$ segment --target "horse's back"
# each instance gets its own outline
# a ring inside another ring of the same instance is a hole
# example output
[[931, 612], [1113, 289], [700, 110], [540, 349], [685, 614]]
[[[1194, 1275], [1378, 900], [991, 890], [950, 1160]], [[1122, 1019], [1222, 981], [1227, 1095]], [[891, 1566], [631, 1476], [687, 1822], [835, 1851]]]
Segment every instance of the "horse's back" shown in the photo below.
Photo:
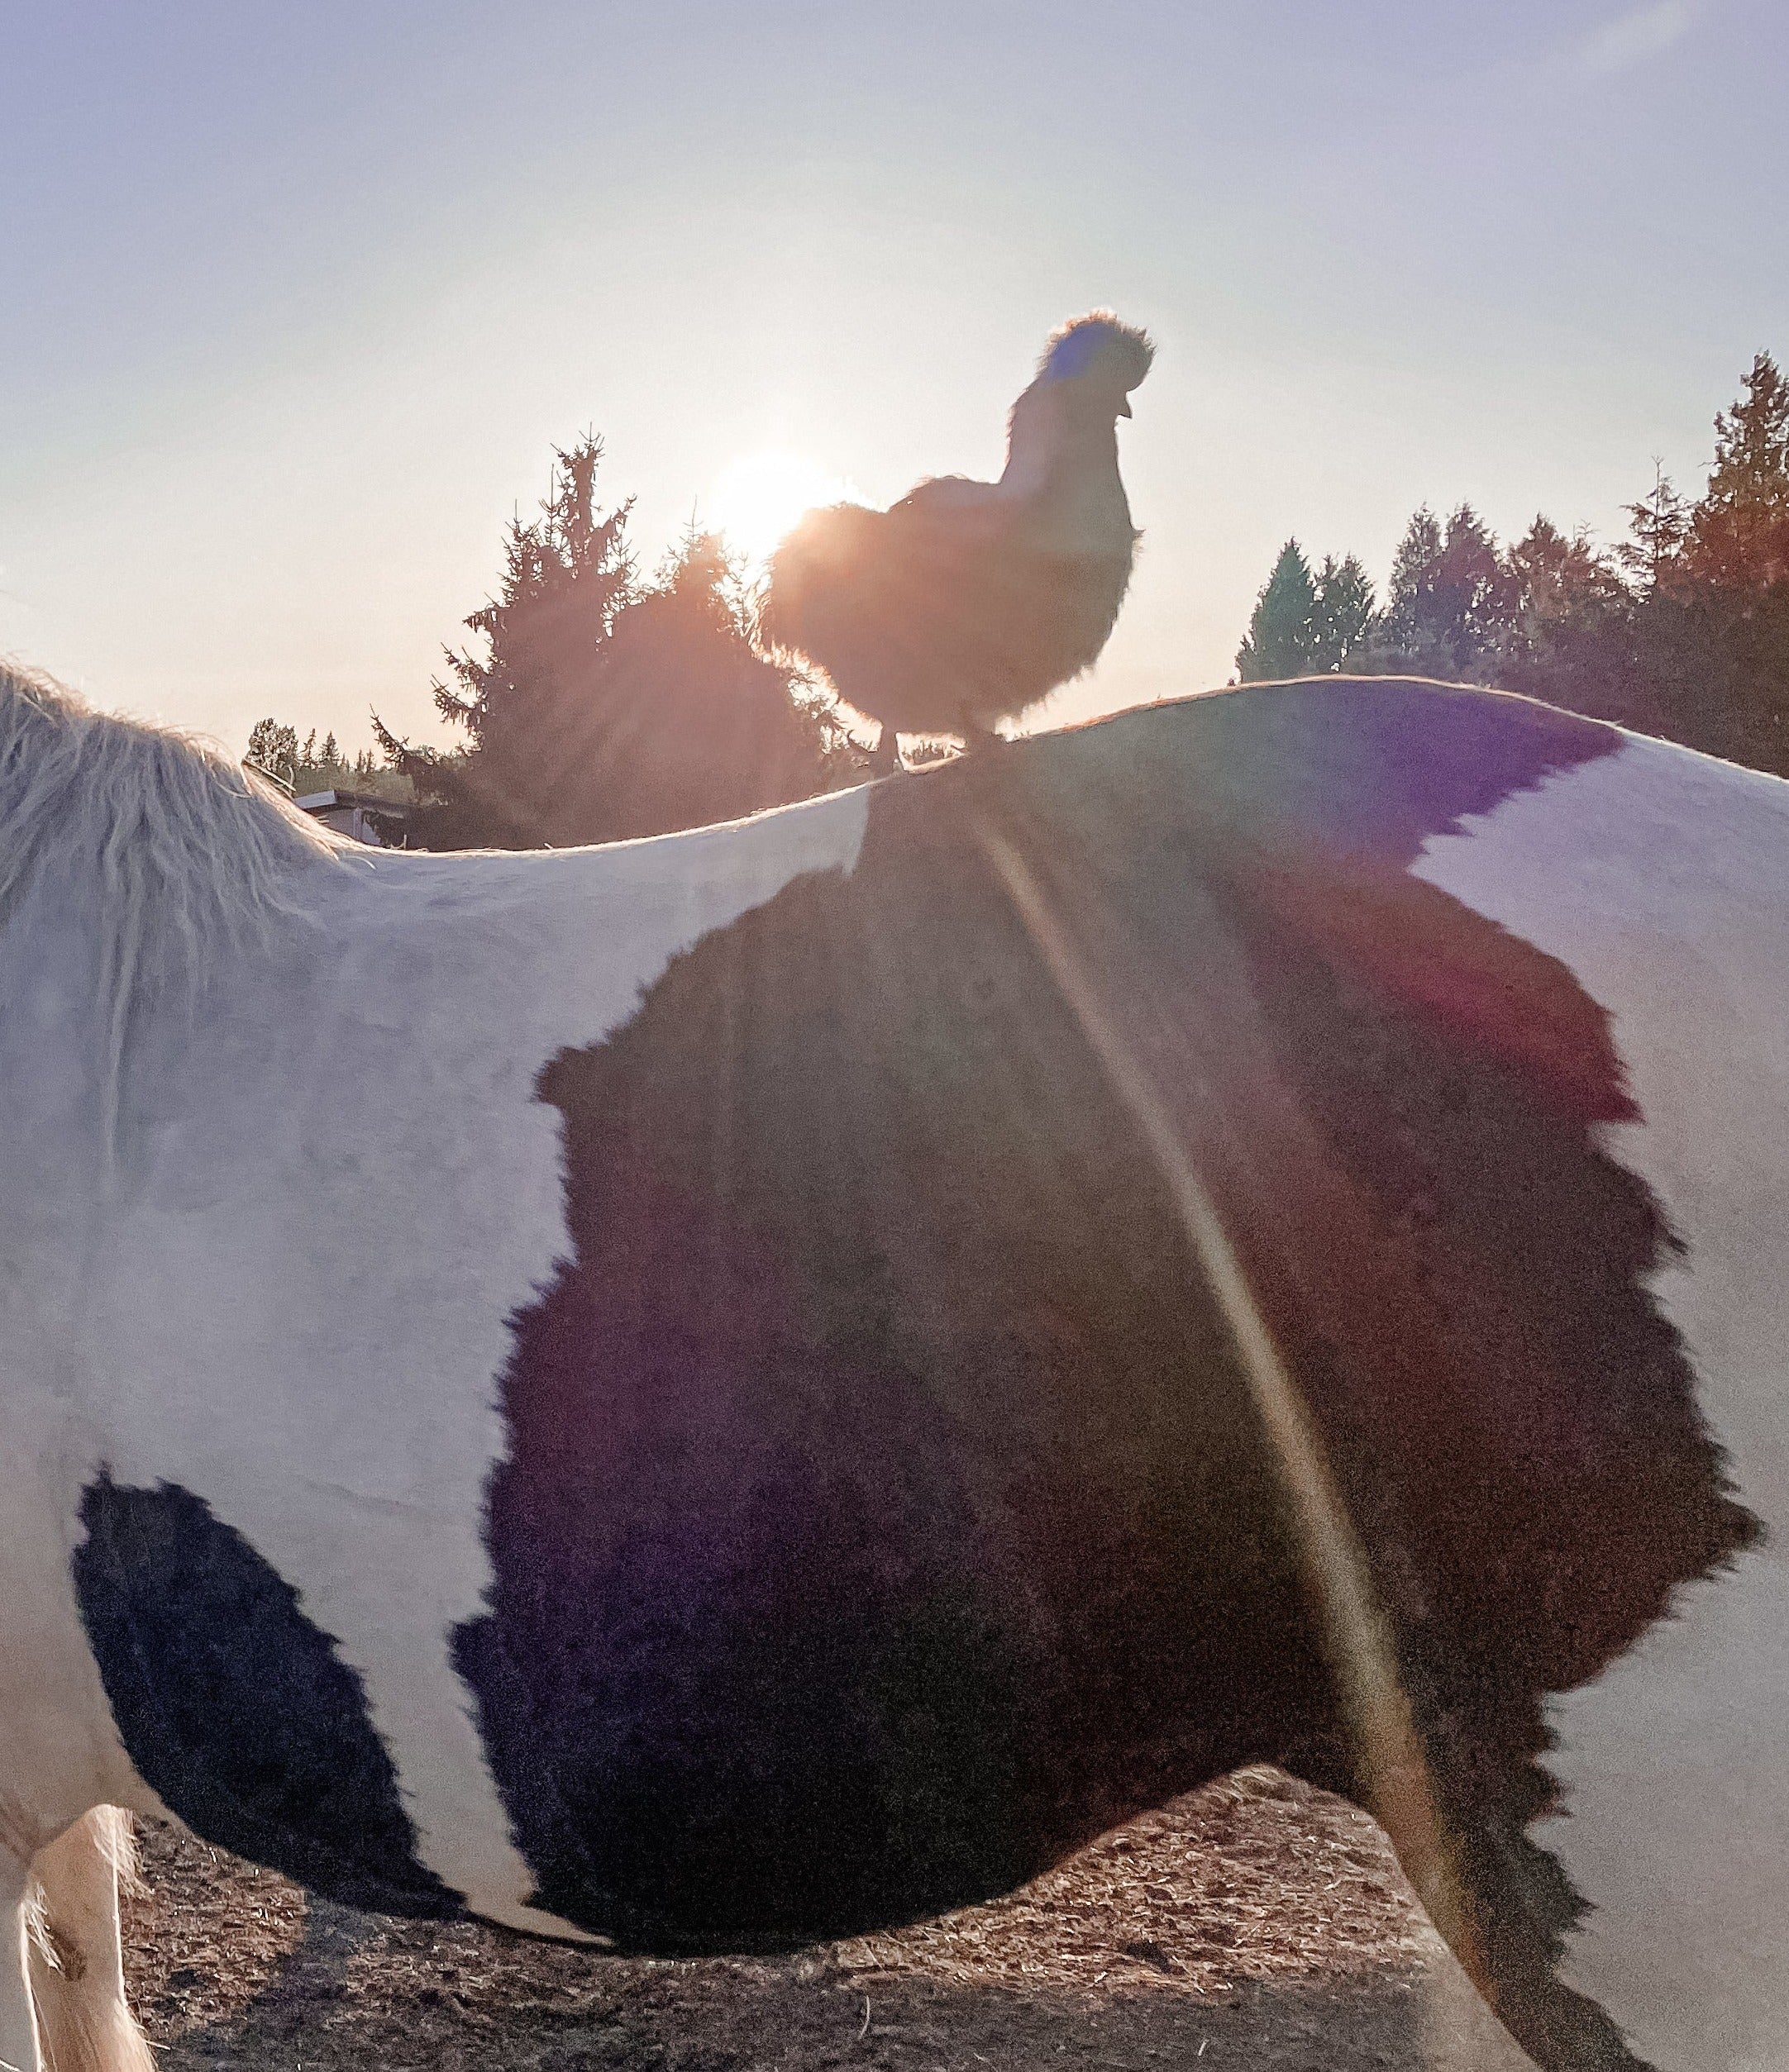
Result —
[[1777, 1563], [1783, 1046], [1785, 788], [1522, 700], [1392, 679], [1269, 686], [1143, 712], [726, 831], [564, 858], [374, 860], [284, 950], [212, 975], [194, 1018], [150, 1012], [136, 1032], [112, 1174], [53, 1157], [75, 1093], [13, 1102], [43, 1198], [5, 1212], [55, 1259], [15, 1342], [80, 1396], [79, 1415], [31, 1441], [65, 1462], [54, 1556], [140, 1777], [208, 1831], [346, 1897], [436, 1912], [460, 1904], [674, 1948], [842, 1931], [1005, 1888], [1120, 1813], [1257, 1755], [1357, 1790], [1364, 1778], [1309, 1608], [1297, 1518], [1188, 1217], [1189, 1185], [1208, 1198], [1320, 1436], [1383, 1603], [1493, 1982], [1533, 2049], [1561, 2064], [1619, 2051], [1618, 2028], [1671, 2064], [1715, 1980], [1734, 2039], [1787, 2027], [1760, 1943], [1788, 1917]]

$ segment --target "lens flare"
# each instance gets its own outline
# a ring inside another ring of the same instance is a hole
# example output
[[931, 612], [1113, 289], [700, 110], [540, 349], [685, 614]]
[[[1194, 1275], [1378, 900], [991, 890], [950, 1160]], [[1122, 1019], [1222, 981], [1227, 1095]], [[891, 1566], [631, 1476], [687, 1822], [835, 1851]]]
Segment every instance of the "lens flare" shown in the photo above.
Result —
[[829, 474], [807, 457], [775, 449], [737, 459], [720, 474], [709, 500], [707, 523], [751, 565], [765, 563], [780, 541], [808, 510], [829, 503], [866, 501], [850, 482]]

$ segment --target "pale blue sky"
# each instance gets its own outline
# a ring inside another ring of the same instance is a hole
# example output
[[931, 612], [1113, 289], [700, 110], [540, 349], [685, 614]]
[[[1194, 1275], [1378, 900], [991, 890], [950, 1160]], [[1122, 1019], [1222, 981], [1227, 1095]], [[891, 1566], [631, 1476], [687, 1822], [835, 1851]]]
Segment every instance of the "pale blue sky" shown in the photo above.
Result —
[[1224, 680], [1256, 588], [1289, 531], [1316, 553], [1356, 548], [1380, 576], [1411, 507], [1471, 498], [1505, 532], [1535, 512], [1612, 534], [1658, 455], [1688, 485], [1707, 462], [1712, 418], [1761, 345], [1789, 355], [1789, 12], [1778, 0], [1225, 0], [1211, 4], [657, 5], [114, 4], [0, 3], [0, 645], [112, 703], [211, 729], [237, 747], [264, 712], [367, 740], [366, 707], [420, 727], [438, 650], [495, 579], [503, 521], [542, 492], [549, 447], [593, 423], [609, 439], [611, 493], [637, 493], [640, 541], [656, 553], [740, 455], [786, 446], [885, 499], [923, 473], [997, 468], [1004, 410], [1056, 321], [1100, 302], [1152, 326], [1161, 355], [1123, 435], [1126, 470], [1146, 544], [1132, 603], [1100, 671], [1069, 703], [1077, 712]]

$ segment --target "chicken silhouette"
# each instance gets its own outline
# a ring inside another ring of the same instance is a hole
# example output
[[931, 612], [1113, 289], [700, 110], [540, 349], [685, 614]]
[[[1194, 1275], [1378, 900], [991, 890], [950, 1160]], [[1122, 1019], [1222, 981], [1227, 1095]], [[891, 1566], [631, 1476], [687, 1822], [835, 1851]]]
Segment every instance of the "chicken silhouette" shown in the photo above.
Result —
[[1005, 469], [997, 483], [949, 476], [924, 481], [885, 512], [843, 504], [808, 513], [771, 557], [758, 617], [759, 644], [775, 654], [803, 658], [824, 670], [843, 699], [883, 727], [877, 760], [897, 767], [896, 734], [959, 734], [971, 748], [992, 738], [997, 722], [1018, 714], [1093, 664], [1109, 636], [1130, 578], [1137, 539], [1119, 469], [1115, 419], [1132, 415], [1127, 396], [1147, 374], [1154, 350], [1146, 334], [1102, 310], [1069, 322], [1051, 338], [1036, 378], [1012, 407]]

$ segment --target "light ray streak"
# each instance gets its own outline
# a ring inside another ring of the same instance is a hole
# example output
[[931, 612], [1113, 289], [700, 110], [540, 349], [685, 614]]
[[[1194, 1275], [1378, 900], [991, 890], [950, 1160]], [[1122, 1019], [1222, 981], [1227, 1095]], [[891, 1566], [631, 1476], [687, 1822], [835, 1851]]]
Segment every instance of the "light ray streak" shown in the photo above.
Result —
[[1301, 1389], [1282, 1359], [1217, 1207], [1156, 1080], [1127, 1040], [1027, 863], [1007, 837], [984, 824], [978, 836], [1028, 932], [1122, 1103], [1137, 1125], [1172, 1197], [1191, 1246], [1231, 1335], [1282, 1477], [1326, 1649], [1362, 1764], [1371, 1808], [1391, 1836], [1421, 1903], [1476, 1985], [1491, 1998], [1481, 1941], [1397, 1664], [1394, 1637], [1367, 1562]]

